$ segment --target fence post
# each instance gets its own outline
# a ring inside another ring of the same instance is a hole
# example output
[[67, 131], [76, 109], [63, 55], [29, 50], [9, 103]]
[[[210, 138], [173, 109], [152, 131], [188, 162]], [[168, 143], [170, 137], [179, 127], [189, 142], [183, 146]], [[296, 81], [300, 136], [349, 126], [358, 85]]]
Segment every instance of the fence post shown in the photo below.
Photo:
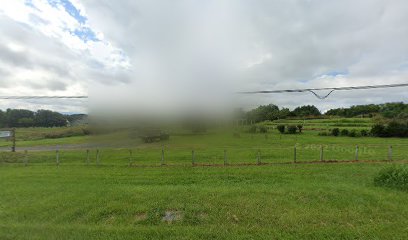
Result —
[[57, 148], [56, 153], [56, 163], [58, 167], [60, 164], [59, 155], [59, 151]]
[[28, 164], [28, 152], [26, 149], [24, 152], [25, 157], [24, 155], [24, 166], [27, 166]]
[[391, 145], [389, 146], [388, 155], [388, 160], [391, 161], [392, 161], [392, 159], [393, 149]]
[[130, 153], [129, 158], [129, 167], [131, 167], [132, 166], [133, 158], [132, 150], [130, 148], [129, 150], [129, 155]]
[[86, 162], [88, 166], [90, 162], [90, 154], [89, 156], [90, 152], [89, 149], [86, 150], [87, 156]]
[[355, 161], [358, 161], [359, 147], [360, 146], [356, 145], [355, 156]]
[[324, 160], [323, 153], [323, 145], [321, 145], [320, 150], [320, 161], [323, 161]]
[[224, 149], [224, 166], [228, 165], [227, 164], [227, 151], [228, 150]]
[[195, 153], [193, 148], [192, 153], [192, 166], [195, 166]]
[[99, 149], [97, 149], [96, 152], [96, 163], [99, 167], [100, 162]]
[[162, 147], [161, 156], [161, 165], [164, 165], [164, 147]]
[[260, 154], [260, 150], [258, 150], [257, 155], [257, 164], [260, 165], [261, 163]]
[[296, 143], [294, 146], [294, 163], [298, 162], [297, 161], [297, 154]]

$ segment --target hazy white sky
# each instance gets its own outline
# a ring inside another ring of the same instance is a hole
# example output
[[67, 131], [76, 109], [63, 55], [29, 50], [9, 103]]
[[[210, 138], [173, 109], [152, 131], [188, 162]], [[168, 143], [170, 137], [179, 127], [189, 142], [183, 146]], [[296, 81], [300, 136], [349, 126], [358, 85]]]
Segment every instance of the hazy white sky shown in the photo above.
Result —
[[[130, 103], [146, 106], [176, 106], [193, 99], [199, 102], [211, 99], [210, 104], [217, 104], [223, 91], [352, 86], [375, 84], [408, 83], [408, 2], [404, 0], [345, 0], [341, 1], [321, 0], [250, 1], [230, 0], [187, 1], [121, 0], [0, 0], [0, 95], [94, 95], [108, 103], [115, 99], [131, 99]], [[247, 107], [270, 103], [290, 107], [306, 104], [314, 104], [323, 110], [333, 107], [407, 100], [407, 88], [381, 90], [362, 90], [351, 92], [335, 92], [328, 100], [318, 100], [308, 93], [299, 94], [262, 95], [242, 97], [240, 102]], [[47, 108], [65, 112], [84, 112], [87, 108], [87, 100], [51, 100], [12, 101], [0, 100], [0, 109], [11, 108]]]

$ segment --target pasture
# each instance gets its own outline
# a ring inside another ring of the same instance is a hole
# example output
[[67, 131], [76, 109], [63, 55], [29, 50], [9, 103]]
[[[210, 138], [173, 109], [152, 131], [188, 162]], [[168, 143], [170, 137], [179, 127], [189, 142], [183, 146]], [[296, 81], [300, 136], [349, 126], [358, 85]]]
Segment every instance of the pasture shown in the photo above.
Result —
[[[407, 192], [388, 188], [375, 186], [373, 180], [379, 171], [390, 165], [405, 165], [408, 160], [408, 140], [398, 138], [346, 137], [318, 136], [318, 130], [306, 127], [302, 134], [291, 135], [278, 133], [274, 126], [279, 123], [269, 123], [270, 130], [265, 134], [247, 134], [245, 127], [222, 132], [202, 135], [172, 135], [169, 141], [146, 144], [124, 132], [109, 134], [110, 146], [105, 142], [97, 142], [97, 137], [82, 135], [50, 139], [42, 137], [45, 129], [17, 129], [17, 153], [0, 151], [0, 239], [7, 239], [235, 239], [408, 239], [408, 217]], [[332, 120], [345, 124], [358, 125], [347, 127], [370, 128], [367, 122], [344, 123], [346, 121]], [[312, 124], [336, 124], [307, 120]], [[8, 146], [9, 142], [1, 142], [2, 146]], [[356, 146], [359, 154], [356, 160]], [[240, 136], [231, 134], [238, 131]]]

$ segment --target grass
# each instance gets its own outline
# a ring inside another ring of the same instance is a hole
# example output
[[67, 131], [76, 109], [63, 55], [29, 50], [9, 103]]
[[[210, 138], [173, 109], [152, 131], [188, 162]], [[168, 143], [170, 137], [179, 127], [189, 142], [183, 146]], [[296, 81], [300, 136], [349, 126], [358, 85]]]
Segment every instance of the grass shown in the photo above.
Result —
[[[172, 135], [169, 141], [146, 144], [137, 139], [130, 138], [126, 132], [119, 132], [108, 135], [102, 141], [93, 136], [77, 136], [54, 139], [41, 139], [25, 138], [17, 141], [17, 147], [33, 147], [26, 156], [22, 150], [16, 153], [0, 152], [0, 239], [408, 239], [408, 206], [406, 202], [408, 192], [393, 188], [386, 188], [377, 182], [378, 176], [386, 176], [391, 163], [402, 169], [408, 159], [408, 140], [399, 138], [343, 137], [317, 137], [317, 131], [309, 130], [297, 135], [282, 135], [272, 129], [266, 134], [249, 134], [241, 131], [239, 138], [233, 136], [232, 132], [199, 136], [182, 136]], [[110, 141], [112, 146], [99, 148], [100, 164], [96, 166], [96, 147], [90, 149], [89, 166], [85, 149], [80, 145], [97, 142], [104, 145]], [[344, 163], [326, 164], [293, 164], [295, 144], [297, 151], [297, 162], [320, 161], [320, 150], [323, 145], [324, 160], [336, 160]], [[79, 145], [69, 150], [61, 149], [59, 153], [60, 165], [56, 166], [56, 150], [44, 150], [40, 147], [57, 145]], [[285, 164], [238, 166], [244, 163], [256, 164], [259, 150], [261, 163], [289, 163]], [[359, 162], [346, 162], [355, 158], [356, 145], [359, 145]], [[165, 152], [165, 166], [160, 166], [162, 147]], [[388, 160], [392, 144], [392, 161], [377, 162], [373, 160]], [[225, 149], [227, 153], [227, 162], [232, 165], [223, 167]], [[196, 166], [192, 168], [192, 150], [194, 150]], [[204, 168], [203, 164], [218, 164]], [[40, 129], [35, 129], [36, 134], [42, 134]], [[170, 220], [162, 221], [166, 215]], [[23, 166], [27, 158], [28, 166]]]
[[[79, 166], [66, 166], [62, 167], [46, 166], [16, 167], [4, 166], [0, 167], [0, 239], [200, 239], [350, 239], [406, 239], [408, 235], [407, 224], [408, 205], [406, 203], [407, 193], [375, 187], [372, 180], [376, 173], [387, 164], [331, 164], [327, 165], [289, 165], [241, 167], [187, 167], [142, 168]], [[163, 222], [162, 217], [166, 211], [177, 212], [182, 217], [172, 222]]]

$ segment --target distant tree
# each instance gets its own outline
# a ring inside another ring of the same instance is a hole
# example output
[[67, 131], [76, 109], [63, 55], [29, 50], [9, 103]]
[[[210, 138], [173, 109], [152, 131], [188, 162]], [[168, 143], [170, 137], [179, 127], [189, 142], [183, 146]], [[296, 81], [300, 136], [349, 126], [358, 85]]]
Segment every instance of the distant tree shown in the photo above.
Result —
[[382, 124], [378, 123], [374, 125], [373, 125], [371, 129], [371, 133], [373, 136], [380, 137], [384, 137], [386, 135], [385, 126]]
[[267, 133], [268, 131], [267, 127], [262, 125], [263, 126], [259, 126], [259, 132], [262, 133]]
[[315, 106], [311, 105], [305, 105], [307, 106], [303, 106], [295, 108], [292, 112], [292, 115], [299, 117], [312, 116], [320, 116], [321, 114], [321, 113]]
[[4, 113], [1, 109], [0, 111], [0, 128], [4, 128], [6, 125], [6, 116], [5, 111]]
[[297, 127], [294, 125], [289, 125], [287, 128], [287, 132], [290, 134], [295, 134], [297, 131]]
[[331, 131], [331, 135], [336, 136], [338, 136], [340, 132], [340, 129], [338, 128], [333, 128]]
[[347, 129], [343, 129], [340, 131], [340, 135], [343, 136], [348, 136], [349, 132]]
[[17, 109], [7, 109], [6, 114], [6, 127], [24, 127], [24, 125], [26, 125], [28, 120], [26, 120], [21, 123], [19, 123], [19, 120], [23, 118], [28, 119], [33, 119], [34, 117], [34, 112], [30, 111], [31, 110]]
[[285, 126], [283, 125], [278, 125], [277, 128], [278, 130], [282, 135], [285, 131]]
[[302, 133], [303, 125], [299, 124], [298, 126], [297, 124], [297, 127], [299, 131], [299, 133]]
[[38, 110], [35, 115], [34, 122], [35, 126], [44, 127], [57, 127], [66, 126], [67, 124], [67, 119], [62, 114], [48, 110]]
[[276, 105], [270, 104], [268, 105], [262, 105], [252, 110], [247, 113], [248, 119], [253, 121], [256, 122], [260, 122], [269, 120], [272, 121], [278, 119], [279, 119], [280, 110], [279, 109]]

